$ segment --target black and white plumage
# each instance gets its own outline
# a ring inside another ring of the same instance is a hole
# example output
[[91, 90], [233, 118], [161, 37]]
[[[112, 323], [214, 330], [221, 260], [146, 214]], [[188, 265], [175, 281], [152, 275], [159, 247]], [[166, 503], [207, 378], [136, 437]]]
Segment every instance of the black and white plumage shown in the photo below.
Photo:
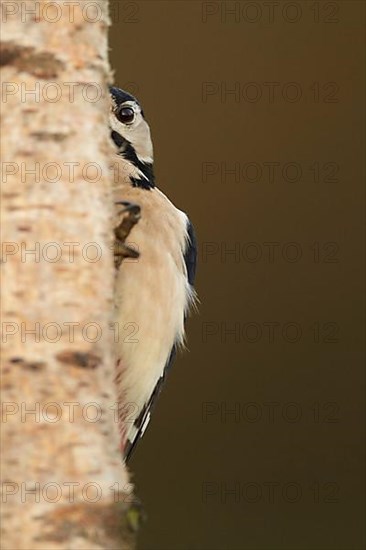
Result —
[[[116, 345], [117, 365], [117, 383], [123, 456], [128, 459], [139, 438], [143, 435], [150, 418], [151, 409], [159, 393], [167, 371], [174, 358], [176, 349], [184, 340], [184, 322], [189, 309], [194, 303], [195, 295], [193, 287], [196, 264], [196, 245], [193, 227], [185, 213], [177, 209], [155, 185], [153, 167], [153, 149], [149, 128], [140, 105], [133, 96], [117, 88], [111, 88], [111, 112], [110, 117], [111, 135], [116, 147], [121, 170], [116, 187], [116, 201], [129, 201], [141, 206], [141, 220], [133, 227], [128, 240], [138, 249], [140, 256], [137, 261], [124, 263], [116, 275], [116, 303], [115, 320], [119, 329], [119, 337]], [[124, 327], [130, 323], [137, 328], [132, 342], [125, 336]]]

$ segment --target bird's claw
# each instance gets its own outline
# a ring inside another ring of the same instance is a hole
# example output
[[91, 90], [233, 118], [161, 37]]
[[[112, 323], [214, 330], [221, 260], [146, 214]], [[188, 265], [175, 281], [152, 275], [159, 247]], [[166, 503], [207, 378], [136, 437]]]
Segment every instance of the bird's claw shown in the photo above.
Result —
[[124, 214], [122, 213], [129, 212], [136, 220], [136, 223], [140, 217], [141, 210], [140, 206], [134, 203], [131, 203], [127, 201], [118, 201], [114, 204], [118, 205], [122, 205], [126, 208], [124, 208], [117, 214], [119, 215]]
[[118, 226], [114, 230], [115, 235], [114, 248], [114, 263], [117, 270], [125, 258], [131, 258], [135, 259], [139, 257], [139, 252], [126, 244], [125, 243], [126, 239], [133, 227], [138, 221], [140, 218], [140, 214], [141, 210], [139, 205], [125, 201], [119, 201], [114, 204], [123, 206], [125, 207], [116, 214], [119, 216], [124, 215]]

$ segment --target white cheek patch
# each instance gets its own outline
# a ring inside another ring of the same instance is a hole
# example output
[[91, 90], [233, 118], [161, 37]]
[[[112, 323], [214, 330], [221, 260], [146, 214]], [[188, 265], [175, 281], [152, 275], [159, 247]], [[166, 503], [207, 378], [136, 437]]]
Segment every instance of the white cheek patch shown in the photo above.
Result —
[[140, 161], [147, 164], [153, 164], [153, 150], [149, 126], [143, 118], [140, 111], [136, 112], [136, 108], [134, 108], [136, 115], [135, 122], [129, 126], [122, 124], [117, 118], [114, 112], [111, 111], [109, 119], [111, 128], [126, 140], [131, 143]]
[[138, 122], [129, 136], [129, 140], [133, 146], [137, 155], [139, 160], [147, 164], [153, 164], [153, 149], [150, 132], [149, 126], [143, 118], [141, 114], [137, 117], [139, 118]]

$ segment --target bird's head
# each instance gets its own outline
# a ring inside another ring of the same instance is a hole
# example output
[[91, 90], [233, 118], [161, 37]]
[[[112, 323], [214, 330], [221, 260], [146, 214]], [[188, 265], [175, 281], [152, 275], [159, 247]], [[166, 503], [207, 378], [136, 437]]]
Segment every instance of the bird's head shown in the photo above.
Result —
[[154, 186], [153, 163], [153, 149], [149, 125], [146, 122], [143, 111], [137, 99], [128, 93], [116, 87], [110, 87], [111, 101], [110, 123], [111, 131], [111, 136], [118, 149], [118, 154], [122, 156], [127, 162], [131, 164], [131, 181], [133, 185], [150, 189]]

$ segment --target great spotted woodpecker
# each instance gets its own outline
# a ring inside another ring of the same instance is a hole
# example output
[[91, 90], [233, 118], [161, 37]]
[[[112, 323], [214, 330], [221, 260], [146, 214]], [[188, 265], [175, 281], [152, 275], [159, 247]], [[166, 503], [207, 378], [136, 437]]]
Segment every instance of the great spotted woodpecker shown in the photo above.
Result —
[[[141, 218], [131, 231], [128, 239], [140, 253], [136, 261], [126, 261], [116, 272], [115, 321], [120, 330], [116, 345], [117, 385], [122, 452], [126, 461], [129, 456], [148, 425], [151, 411], [178, 348], [184, 341], [184, 326], [188, 311], [195, 301], [194, 281], [196, 265], [196, 241], [193, 227], [186, 214], [175, 207], [172, 203], [155, 185], [153, 166], [153, 149], [149, 127], [141, 107], [136, 98], [120, 89], [112, 87], [110, 120], [111, 136], [116, 146], [121, 177], [117, 178], [115, 189], [115, 203], [138, 205], [141, 210]], [[126, 338], [125, 326], [135, 327], [133, 338]]]

